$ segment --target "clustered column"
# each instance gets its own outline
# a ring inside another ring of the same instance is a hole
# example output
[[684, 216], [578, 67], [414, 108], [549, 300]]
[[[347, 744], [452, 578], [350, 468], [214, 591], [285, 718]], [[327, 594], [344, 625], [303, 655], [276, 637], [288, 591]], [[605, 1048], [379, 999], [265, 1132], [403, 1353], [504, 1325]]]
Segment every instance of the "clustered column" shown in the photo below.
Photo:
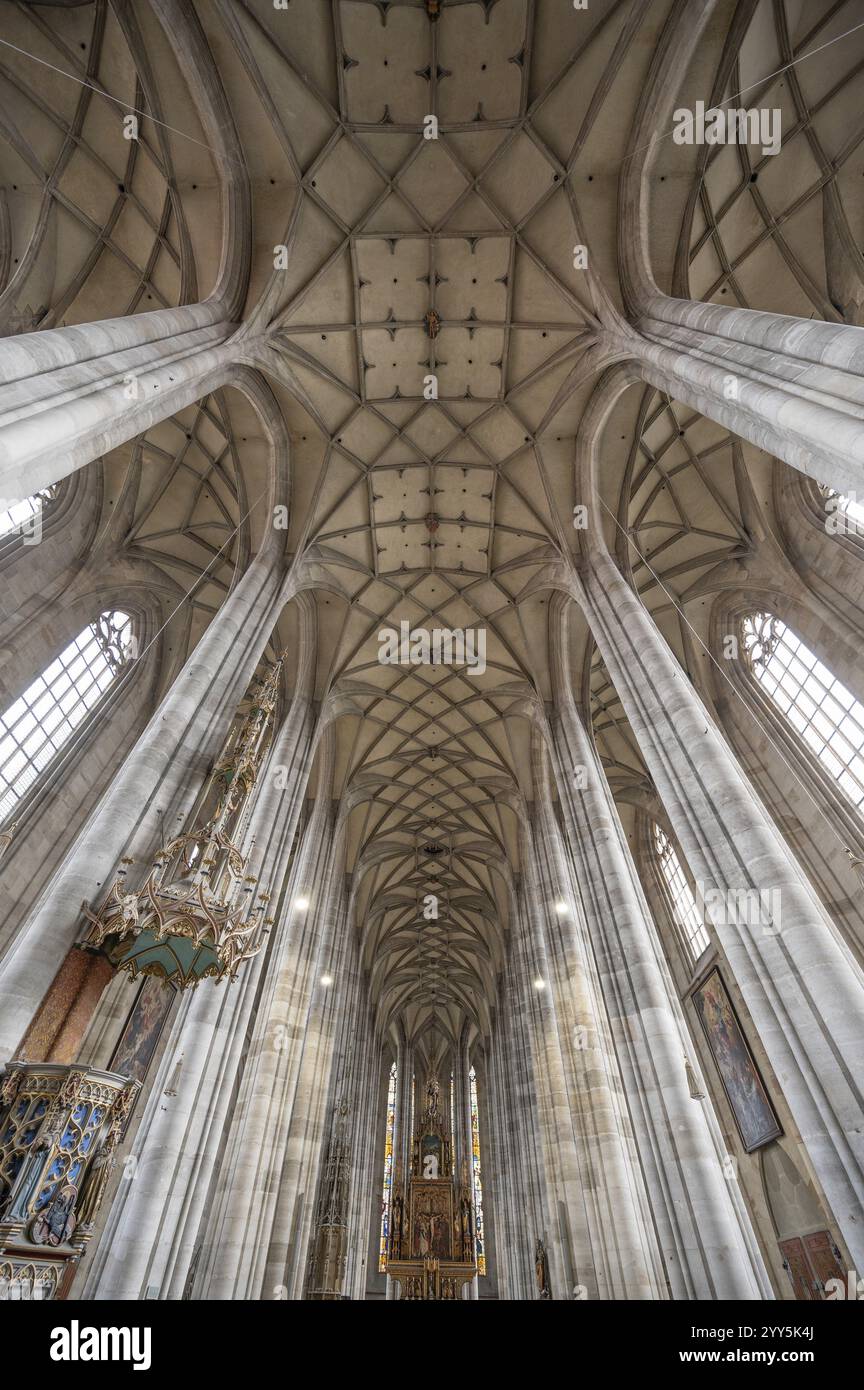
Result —
[[344, 892], [341, 856], [330, 797], [334, 752], [331, 728], [318, 745], [319, 790], [290, 874], [285, 896], [286, 928], [278, 951], [271, 956], [257, 1004], [254, 1025], [227, 1143], [223, 1173], [209, 1227], [199, 1286], [201, 1297], [221, 1299], [289, 1297], [305, 1275], [305, 1247], [301, 1246], [302, 1231], [309, 1228], [314, 1214], [314, 1186], [307, 1191], [302, 1163], [307, 1123], [323, 1082], [315, 1074], [316, 1065], [325, 1066], [322, 1105], [329, 1080], [330, 1049], [314, 1047], [320, 1020], [322, 977], [327, 972], [335, 928], [344, 923]]
[[[132, 1150], [131, 1181], [121, 1181], [84, 1292], [84, 1297], [136, 1299], [149, 1295], [176, 1300], [188, 1293], [190, 1277], [200, 1259], [212, 1186], [233, 1101], [235, 1077], [241, 1068], [246, 1039], [265, 975], [288, 930], [288, 917], [278, 891], [288, 871], [312, 756], [314, 719], [311, 697], [316, 645], [314, 606], [307, 595], [296, 599], [300, 623], [294, 695], [260, 776], [260, 789], [247, 830], [247, 843], [255, 846], [248, 867], [260, 881], [272, 886], [276, 926], [269, 948], [245, 963], [236, 982], [217, 988], [206, 980], [182, 1002]], [[178, 1095], [168, 1098], [162, 1093], [179, 1060]]]
[[590, 921], [597, 964], [669, 1284], [673, 1298], [758, 1298], [771, 1292], [740, 1192], [721, 1165], [722, 1145], [706, 1103], [691, 1097], [685, 1062], [697, 1065], [671, 979], [606, 778], [582, 717], [575, 704], [563, 660], [571, 603], [565, 600], [554, 605], [558, 622], [552, 633], [555, 685], [554, 766], [566, 837], [576, 865], [576, 876], [585, 914]]
[[[693, 874], [713, 892], [711, 898], [734, 906], [742, 893], [777, 892], [782, 911], [769, 923], [743, 921], [736, 910], [712, 913], [717, 933], [820, 1180], [854, 1260], [864, 1263], [864, 1103], [859, 1080], [864, 1073], [864, 979], [790, 851], [786, 846], [697, 693], [639, 599], [622, 576], [605, 547], [597, 517], [592, 513], [591, 527], [585, 534], [581, 583], [573, 587]], [[577, 443], [577, 465], [584, 495], [592, 497], [601, 429], [625, 382], [613, 378], [602, 387], [584, 416]]]
[[552, 1102], [558, 1126], [553, 1160], [561, 1167], [561, 1182], [575, 1247], [575, 1261], [596, 1283], [598, 1297], [661, 1298], [666, 1295], [662, 1266], [656, 1247], [619, 1070], [586, 924], [582, 918], [574, 878], [553, 808], [545, 727], [537, 723], [533, 737], [536, 795], [534, 852], [524, 858], [524, 885], [528, 912], [544, 942], [545, 967], [541, 967], [535, 985], [535, 1011], [543, 1022], [550, 1087], [557, 1076]]

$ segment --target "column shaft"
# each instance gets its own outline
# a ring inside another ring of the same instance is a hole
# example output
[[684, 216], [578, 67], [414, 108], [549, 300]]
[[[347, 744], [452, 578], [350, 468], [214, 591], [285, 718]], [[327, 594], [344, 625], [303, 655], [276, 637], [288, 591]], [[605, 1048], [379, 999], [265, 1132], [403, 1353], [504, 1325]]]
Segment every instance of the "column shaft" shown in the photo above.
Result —
[[585, 913], [590, 919], [603, 992], [611, 1021], [644, 1172], [673, 1297], [704, 1299], [770, 1297], [770, 1288], [740, 1194], [721, 1170], [719, 1136], [705, 1106], [691, 1097], [686, 1077], [685, 1057], [698, 1067], [686, 1030], [609, 788], [587, 730], [558, 671], [555, 774], [564, 813], [565, 832], [573, 851]]
[[[297, 1127], [304, 1124], [309, 1085], [305, 1071], [309, 1024], [335, 921], [333, 894], [343, 886], [333, 881], [335, 837], [329, 792], [333, 756], [332, 739], [325, 735], [319, 747], [319, 792], [291, 872], [284, 899], [285, 928], [271, 957], [257, 1006], [246, 1066], [239, 1085], [216, 1202], [209, 1223], [199, 1281], [201, 1297], [221, 1299], [274, 1297], [273, 1287], [286, 1286], [287, 1251], [299, 1249], [299, 1227], [304, 1202], [314, 1215], [314, 1190], [298, 1191]], [[296, 908], [296, 898], [304, 894], [312, 900], [307, 910]]]
[[791, 316], [671, 298], [658, 289], [650, 262], [652, 173], [662, 133], [669, 132], [674, 110], [682, 105], [681, 84], [694, 69], [707, 26], [716, 12], [715, 0], [688, 0], [670, 11], [634, 113], [629, 156], [622, 169], [619, 192], [618, 247], [622, 292], [635, 330], [624, 321], [601, 290], [601, 316], [609, 330], [609, 340], [636, 359], [643, 379], [800, 470], [842, 492], [864, 490], [864, 330], [845, 324], [801, 319]]
[[595, 546], [584, 572], [584, 607], [592, 632], [694, 876], [728, 905], [742, 901], [740, 893], [778, 892], [783, 919], [753, 923], [736, 910], [712, 913], [718, 935], [837, 1220], [856, 1261], [864, 1261], [864, 1103], [858, 1079], [864, 1074], [864, 979], [737, 764], [736, 759], [655, 625], [608, 555]]
[[592, 1263], [600, 1297], [663, 1298], [666, 1292], [661, 1259], [648, 1214], [648, 1206], [610, 1028], [586, 924], [581, 914], [577, 887], [553, 808], [546, 732], [536, 728], [534, 734], [538, 792], [536, 806], [540, 901], [537, 908], [544, 915], [551, 977], [545, 982], [554, 999], [572, 1138], [576, 1145], [587, 1245], [581, 1253]]
[[[244, 964], [237, 982], [219, 989], [206, 980], [182, 1005], [132, 1149], [137, 1159], [134, 1182], [120, 1185], [85, 1290], [87, 1298], [141, 1298], [148, 1287], [157, 1288], [160, 1298], [177, 1299], [185, 1296], [200, 1248], [225, 1130], [230, 1120], [249, 1030], [266, 973], [285, 929], [286, 916], [274, 908], [277, 923], [270, 948]], [[310, 765], [314, 720], [309, 695], [314, 666], [314, 625], [301, 605], [306, 622], [301, 625], [300, 655], [294, 698], [273, 743], [246, 831], [247, 844], [255, 843], [248, 870], [270, 888], [275, 906], [288, 871]], [[182, 1064], [177, 1097], [163, 1098], [163, 1085], [181, 1056]], [[287, 767], [292, 771], [288, 783], [276, 773]]]
[[62, 478], [185, 407], [230, 379], [234, 353], [228, 342], [234, 325], [214, 319], [214, 309], [205, 304], [20, 336], [0, 341], [0, 487], [5, 498], [17, 501]]

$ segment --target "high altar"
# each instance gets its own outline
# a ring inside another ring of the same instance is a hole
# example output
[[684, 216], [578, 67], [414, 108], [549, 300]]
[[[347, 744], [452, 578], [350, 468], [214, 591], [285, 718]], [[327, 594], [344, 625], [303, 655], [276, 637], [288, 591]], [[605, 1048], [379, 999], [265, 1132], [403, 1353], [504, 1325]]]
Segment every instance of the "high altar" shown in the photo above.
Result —
[[396, 1174], [391, 1201], [387, 1274], [398, 1283], [400, 1300], [461, 1300], [463, 1286], [475, 1277], [474, 1217], [471, 1188], [465, 1163], [458, 1185], [454, 1177], [451, 1139], [440, 1110], [440, 1087], [433, 1077], [426, 1087], [427, 1104], [412, 1141], [407, 1192], [403, 1192], [401, 1173]]

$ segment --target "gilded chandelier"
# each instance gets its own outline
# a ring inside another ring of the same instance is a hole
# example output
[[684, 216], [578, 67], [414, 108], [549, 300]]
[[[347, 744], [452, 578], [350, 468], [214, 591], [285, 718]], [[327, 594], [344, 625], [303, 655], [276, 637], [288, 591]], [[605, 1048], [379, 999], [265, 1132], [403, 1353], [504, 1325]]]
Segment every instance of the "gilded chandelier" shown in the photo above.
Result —
[[125, 880], [134, 859], [125, 859], [98, 912], [83, 908], [92, 925], [88, 938], [91, 945], [104, 948], [116, 967], [137, 974], [158, 974], [183, 988], [196, 986], [204, 977], [235, 979], [241, 963], [259, 953], [273, 919], [265, 914], [270, 895], [266, 890], [255, 895], [256, 879], [244, 873], [247, 863], [235, 841], [270, 740], [283, 658], [278, 659], [248, 693], [251, 707], [231, 733], [210, 782], [197, 827], [172, 839], [160, 849], [142, 886], [128, 892]]

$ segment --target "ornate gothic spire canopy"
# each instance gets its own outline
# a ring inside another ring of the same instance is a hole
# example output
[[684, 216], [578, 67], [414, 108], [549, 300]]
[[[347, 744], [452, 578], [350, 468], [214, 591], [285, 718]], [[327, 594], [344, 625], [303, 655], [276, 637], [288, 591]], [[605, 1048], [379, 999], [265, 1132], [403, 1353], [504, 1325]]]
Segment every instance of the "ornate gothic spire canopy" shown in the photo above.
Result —
[[241, 853], [234, 838], [242, 829], [245, 812], [270, 743], [284, 657], [280, 658], [249, 686], [245, 709], [230, 734], [215, 768], [195, 827], [164, 844], [139, 890], [127, 891], [126, 878], [132, 859], [111, 886], [98, 914], [84, 910], [92, 926], [87, 938], [91, 945], [104, 948], [115, 967], [136, 975], [155, 975], [182, 988], [194, 987], [204, 978], [235, 980], [242, 963], [257, 955], [274, 920], [265, 914], [271, 896], [265, 889], [256, 894], [257, 880], [244, 872], [249, 857]]

